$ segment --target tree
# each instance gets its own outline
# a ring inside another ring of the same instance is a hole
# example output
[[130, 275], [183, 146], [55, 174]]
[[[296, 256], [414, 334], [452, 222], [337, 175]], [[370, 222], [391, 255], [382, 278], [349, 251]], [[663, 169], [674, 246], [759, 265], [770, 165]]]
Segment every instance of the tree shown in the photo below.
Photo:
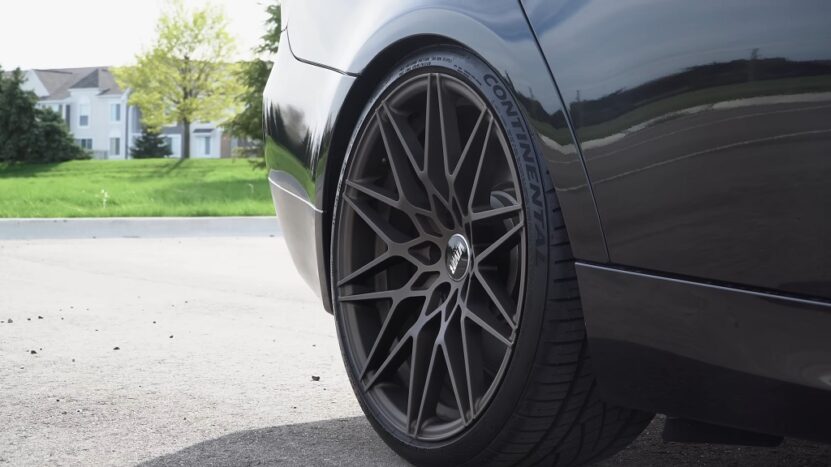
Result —
[[235, 73], [237, 66], [232, 61], [235, 50], [235, 40], [228, 31], [228, 21], [223, 11], [212, 4], [193, 11], [186, 9], [182, 0], [169, 0], [157, 26], [157, 38], [150, 51], [137, 55], [137, 65], [116, 70], [116, 76], [121, 86], [132, 90], [130, 103], [141, 108], [144, 123], [148, 128], [158, 129], [165, 125], [176, 123], [183, 128], [182, 149], [183, 158], [190, 157], [190, 131], [192, 122], [222, 121], [235, 113], [236, 100], [241, 88]]
[[24, 77], [19, 68], [7, 75], [0, 67], [0, 162], [59, 162], [68, 160], [89, 158], [89, 154], [77, 145], [70, 134], [62, 117], [51, 109], [37, 108], [37, 98], [33, 93], [23, 90]]
[[[281, 9], [278, 2], [274, 2], [266, 7], [267, 17], [266, 23], [268, 32], [261, 38], [262, 42], [253, 52], [258, 56], [253, 60], [243, 63], [237, 74], [239, 81], [244, 85], [244, 89], [239, 98], [243, 105], [243, 110], [226, 123], [225, 127], [232, 135], [250, 140], [258, 143], [255, 149], [258, 154], [262, 154], [263, 138], [263, 93], [274, 64], [268, 59], [277, 53], [282, 26], [281, 17]], [[266, 59], [260, 58], [266, 55]]]
[[32, 142], [35, 157], [29, 160], [35, 162], [60, 162], [79, 159], [88, 159], [92, 156], [80, 147], [69, 132], [66, 123], [60, 114], [51, 109], [38, 109], [36, 111], [36, 123], [34, 127]]
[[172, 152], [169, 145], [157, 130], [145, 127], [141, 136], [137, 138], [133, 146], [130, 151], [132, 157], [137, 159], [156, 158], [162, 158], [170, 156]]

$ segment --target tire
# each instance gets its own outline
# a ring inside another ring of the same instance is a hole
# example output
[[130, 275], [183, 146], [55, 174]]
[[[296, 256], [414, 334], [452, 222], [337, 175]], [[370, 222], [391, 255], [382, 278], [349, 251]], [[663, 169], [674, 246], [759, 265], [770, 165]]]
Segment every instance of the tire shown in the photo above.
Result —
[[511, 465], [540, 463], [560, 466], [585, 465], [613, 454], [634, 440], [652, 419], [651, 414], [608, 405], [599, 398], [591, 366], [573, 258], [556, 194], [529, 127], [509, 89], [484, 62], [460, 48], [446, 47], [423, 50], [402, 61], [380, 86], [360, 118], [344, 161], [334, 206], [331, 258], [333, 306], [344, 363], [359, 403], [375, 430], [396, 453], [416, 465]]

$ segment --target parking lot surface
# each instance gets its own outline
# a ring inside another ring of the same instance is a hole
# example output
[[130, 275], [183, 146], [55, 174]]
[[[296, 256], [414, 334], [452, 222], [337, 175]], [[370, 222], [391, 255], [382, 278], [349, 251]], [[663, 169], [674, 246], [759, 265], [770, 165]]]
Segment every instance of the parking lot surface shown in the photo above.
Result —
[[[0, 240], [0, 464], [29, 466], [54, 465], [404, 465], [373, 433], [353, 397], [340, 358], [333, 323], [316, 298], [296, 274], [279, 231], [228, 230], [217, 236], [202, 236], [180, 229], [175, 236], [149, 235], [110, 236], [27, 239], [25, 228], [17, 230], [13, 240]], [[636, 444], [602, 465], [746, 465], [817, 466], [831, 463], [831, 447], [791, 439], [775, 449], [669, 444], [660, 442], [660, 417]]]

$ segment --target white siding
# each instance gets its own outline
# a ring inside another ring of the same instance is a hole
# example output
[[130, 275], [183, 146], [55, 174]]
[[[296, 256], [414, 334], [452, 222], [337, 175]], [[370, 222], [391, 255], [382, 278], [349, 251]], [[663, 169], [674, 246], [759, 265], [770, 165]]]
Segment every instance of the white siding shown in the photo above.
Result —
[[[191, 157], [196, 158], [219, 158], [221, 154], [221, 145], [222, 129], [215, 124], [207, 123], [192, 124], [191, 135]], [[209, 151], [205, 152], [206, 146], [206, 140], [208, 141]]]
[[32, 91], [40, 98], [47, 97], [49, 93], [46, 88], [42, 83], [35, 72], [31, 70], [24, 72], [25, 80], [21, 88], [26, 91]]
[[[137, 108], [128, 105], [129, 91], [119, 95], [102, 96], [100, 89], [70, 89], [68, 98], [57, 100], [42, 100], [38, 105], [58, 109], [65, 118], [69, 107], [70, 118], [67, 124], [75, 140], [91, 140], [94, 157], [104, 159], [128, 159], [129, 150], [142, 132], [140, 113]], [[191, 128], [190, 140], [191, 146], [191, 156], [195, 158], [221, 158], [223, 130], [217, 123], [194, 123]], [[35, 72], [30, 71], [25, 73], [27, 80], [23, 88], [33, 91], [42, 98], [48, 93]], [[173, 157], [181, 157], [181, 143], [183, 135], [173, 125], [162, 135], [171, 138]], [[82, 127], [80, 126], [81, 104], [89, 105], [89, 125]], [[116, 121], [112, 117], [114, 104], [120, 104], [120, 121]], [[110, 150], [112, 138], [118, 138], [120, 144], [117, 154]], [[206, 137], [209, 142], [209, 151], [206, 151]]]

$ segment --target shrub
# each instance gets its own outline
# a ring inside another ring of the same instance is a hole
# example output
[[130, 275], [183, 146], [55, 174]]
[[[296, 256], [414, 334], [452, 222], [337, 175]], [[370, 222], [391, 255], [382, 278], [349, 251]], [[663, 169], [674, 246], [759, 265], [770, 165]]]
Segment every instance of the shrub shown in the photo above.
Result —
[[7, 74], [0, 69], [0, 162], [59, 162], [68, 160], [89, 158], [89, 154], [76, 144], [61, 116], [52, 110], [37, 108], [37, 96], [21, 88], [24, 81], [23, 73], [19, 69]]
[[170, 156], [172, 153], [170, 146], [160, 135], [158, 131], [150, 128], [144, 128], [143, 134], [135, 141], [134, 145], [131, 149], [131, 156], [136, 159], [162, 158]]

